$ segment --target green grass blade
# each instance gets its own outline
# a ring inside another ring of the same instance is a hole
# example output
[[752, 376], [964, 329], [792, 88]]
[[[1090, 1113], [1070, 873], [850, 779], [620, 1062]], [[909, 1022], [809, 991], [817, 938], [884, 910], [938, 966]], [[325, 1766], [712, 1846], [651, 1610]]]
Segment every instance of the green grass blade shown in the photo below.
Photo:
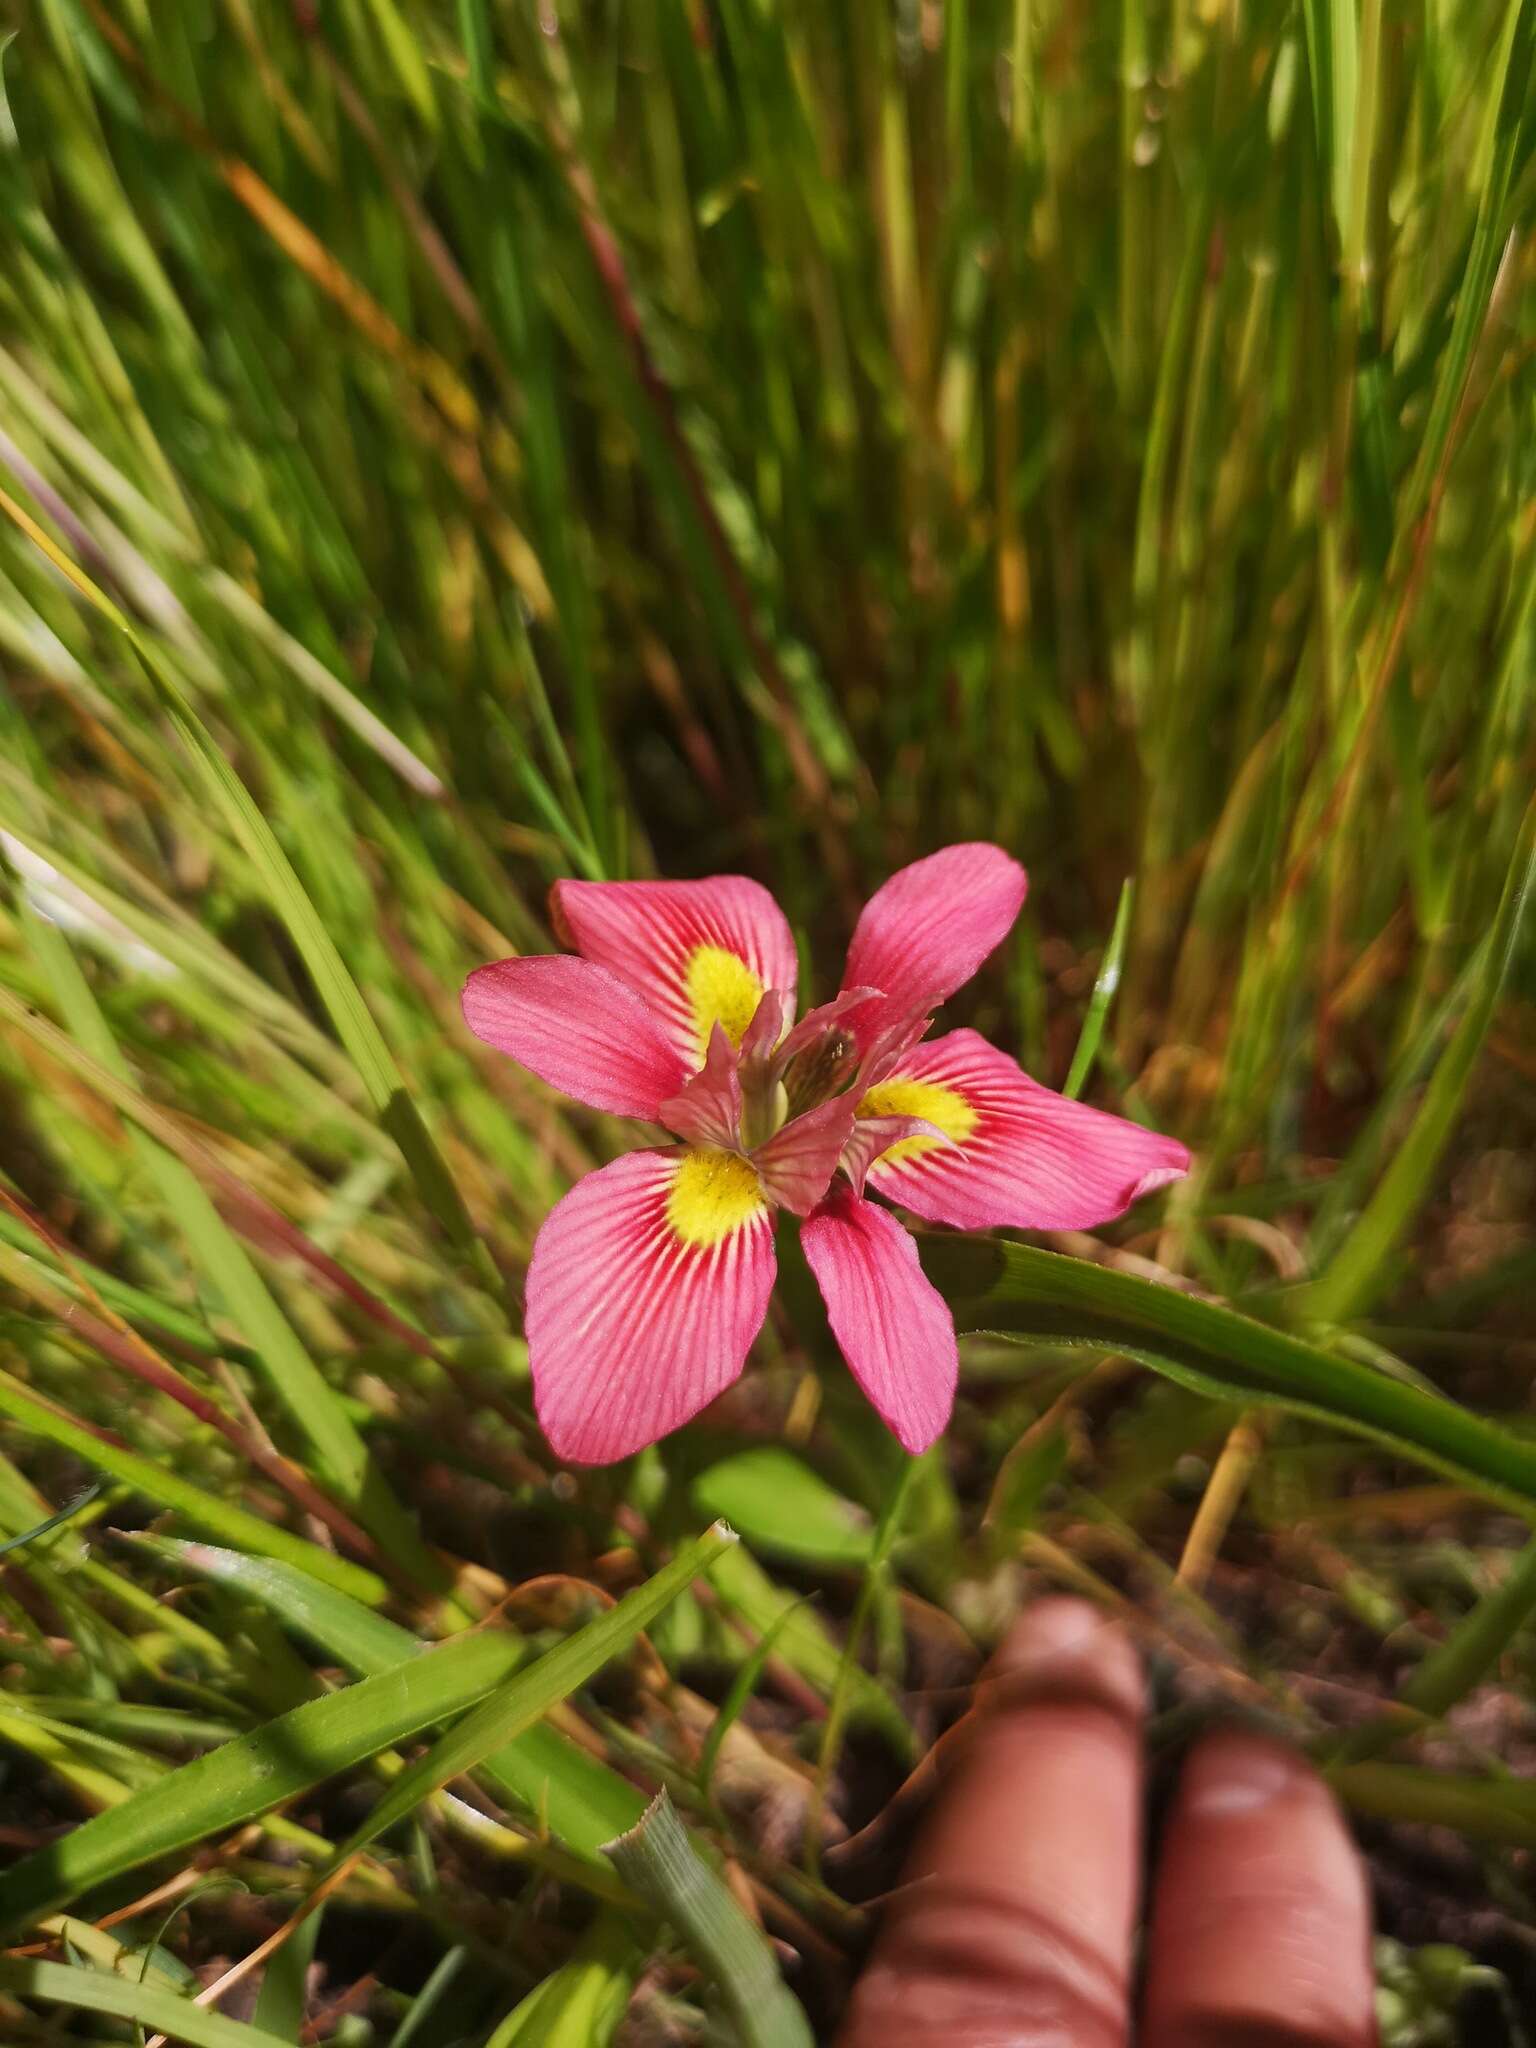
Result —
[[1304, 1314], [1322, 1324], [1344, 1321], [1368, 1308], [1381, 1285], [1392, 1254], [1429, 1192], [1432, 1178], [1456, 1124], [1479, 1053], [1498, 1006], [1518, 942], [1536, 871], [1536, 804], [1528, 810], [1506, 878], [1502, 899], [1486, 944], [1486, 952], [1478, 984], [1432, 1076], [1416, 1116], [1360, 1218], [1321, 1277], [1303, 1292], [1299, 1306]]
[[[344, 1500], [355, 1505], [364, 1491], [369, 1463], [367, 1448], [340, 1401], [315, 1366], [263, 1282], [250, 1257], [222, 1219], [207, 1192], [183, 1162], [141, 1129], [134, 1129], [133, 1142], [172, 1217], [205, 1274], [261, 1362], [273, 1388]], [[27, 920], [35, 949], [49, 974], [61, 1012], [78, 1044], [125, 1087], [133, 1087], [133, 1075], [66, 940], [49, 922], [28, 912]], [[0, 990], [0, 1011], [37, 1035], [37, 1021]]]
[[1219, 1398], [1273, 1403], [1364, 1432], [1479, 1489], [1517, 1502], [1526, 1512], [1536, 1505], [1536, 1446], [1471, 1412], [1219, 1306], [1128, 1274], [1023, 1246], [975, 1239], [923, 1238], [923, 1268], [954, 1309], [957, 1329], [1062, 1343], [1084, 1343], [1129, 1355]]
[[634, 1829], [609, 1847], [609, 1856], [624, 1880], [649, 1901], [662, 1919], [676, 1928], [724, 2002], [743, 2048], [813, 2048], [813, 2038], [802, 2008], [784, 1983], [768, 1941], [695, 1848], [663, 1789]]
[[0, 1412], [30, 1434], [62, 1446], [91, 1468], [106, 1473], [146, 1498], [172, 1510], [217, 1541], [288, 1562], [357, 1600], [381, 1604], [389, 1590], [377, 1575], [310, 1542], [187, 1480], [161, 1463], [112, 1440], [101, 1437], [0, 1370]]
[[[177, 1539], [146, 1536], [137, 1540], [170, 1562], [195, 1570], [260, 1602], [286, 1624], [359, 1677], [386, 1671], [418, 1653], [420, 1646], [411, 1633], [300, 1571], [276, 1561]], [[480, 1772], [492, 1785], [546, 1823], [566, 1846], [595, 1861], [602, 1844], [634, 1823], [644, 1806], [643, 1796], [622, 1777], [542, 1721], [484, 1759]]]
[[268, 1812], [289, 1798], [472, 1706], [504, 1681], [523, 1655], [520, 1640], [489, 1632], [472, 1632], [436, 1646], [392, 1670], [309, 1702], [179, 1768], [0, 1874], [0, 1925], [18, 1927], [117, 1875]]
[[422, 1647], [411, 1633], [305, 1569], [275, 1559], [204, 1543], [147, 1533], [133, 1536], [133, 1543], [177, 1567], [192, 1570], [268, 1608], [289, 1626], [357, 1676], [373, 1675], [397, 1666]]
[[286, 2048], [282, 2037], [210, 2011], [154, 1983], [32, 1959], [0, 1958], [0, 1992], [134, 2022], [142, 2029], [154, 2029], [192, 2048]]
[[265, 1966], [252, 2024], [292, 2044], [300, 2043], [307, 2000], [307, 1979], [325, 1917], [324, 1906], [307, 1915]]
[[471, 1259], [481, 1277], [495, 1290], [498, 1278], [455, 1184], [388, 1047], [340, 953], [259, 805], [220, 749], [153, 646], [137, 633], [123, 614], [5, 492], [0, 492], [0, 506], [97, 611], [122, 633], [194, 763], [217, 811], [224, 816], [303, 959], [316, 989], [384, 1127], [396, 1141], [431, 1213], [441, 1222], [457, 1249]]
[[646, 1583], [625, 1596], [611, 1611], [590, 1623], [514, 1679], [440, 1741], [393, 1784], [341, 1853], [341, 1859], [358, 1851], [409, 1814], [442, 1785], [474, 1769], [540, 1720], [550, 1707], [573, 1692], [630, 1643], [695, 1578], [707, 1573], [712, 1564], [739, 1540], [723, 1524], [716, 1524]]
[[646, 1959], [625, 1919], [607, 1911], [595, 1920], [566, 1964], [542, 1980], [496, 2028], [485, 2048], [606, 2048], [623, 2018], [633, 1989]]
[[1110, 1006], [1121, 979], [1134, 899], [1134, 883], [1128, 878], [1122, 886], [1109, 942], [1096, 978], [1082, 1027], [1062, 1093], [1070, 1099], [1078, 1098], [1092, 1070], [1103, 1034]]

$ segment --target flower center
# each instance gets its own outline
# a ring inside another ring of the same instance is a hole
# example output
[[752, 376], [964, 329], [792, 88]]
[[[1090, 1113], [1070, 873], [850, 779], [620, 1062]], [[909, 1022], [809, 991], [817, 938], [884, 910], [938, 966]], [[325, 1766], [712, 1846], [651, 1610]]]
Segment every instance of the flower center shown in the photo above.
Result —
[[[899, 1078], [880, 1083], [866, 1093], [858, 1105], [857, 1114], [860, 1118], [887, 1115], [918, 1117], [930, 1123], [960, 1144], [972, 1134], [978, 1120], [976, 1108], [959, 1092], [940, 1083], [912, 1078]], [[881, 1164], [887, 1167], [931, 1149], [940, 1141], [931, 1137], [920, 1135], [900, 1140], [881, 1156]]]
[[698, 946], [689, 959], [686, 976], [688, 997], [697, 1037], [699, 1060], [706, 1055], [714, 1022], [719, 1021], [734, 1044], [739, 1046], [764, 992], [759, 978], [741, 958], [724, 948], [708, 943]]
[[733, 1153], [714, 1149], [695, 1149], [685, 1152], [679, 1162], [667, 1205], [667, 1220], [678, 1237], [691, 1246], [711, 1248], [752, 1218], [763, 1205], [764, 1199], [756, 1171], [747, 1160]]
[[833, 1026], [818, 1040], [805, 1048], [791, 1060], [786, 1070], [783, 1083], [790, 1115], [797, 1115], [827, 1099], [839, 1090], [851, 1075], [856, 1043], [848, 1033]]

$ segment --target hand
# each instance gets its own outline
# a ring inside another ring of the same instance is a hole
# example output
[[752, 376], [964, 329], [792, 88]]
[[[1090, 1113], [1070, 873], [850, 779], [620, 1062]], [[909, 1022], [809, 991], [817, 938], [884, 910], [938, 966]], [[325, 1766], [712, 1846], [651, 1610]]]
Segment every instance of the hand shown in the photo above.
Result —
[[[838, 2048], [1123, 2048], [1130, 2034], [1134, 1937], [1142, 1879], [1143, 1677], [1128, 1639], [1085, 1602], [1053, 1598], [1034, 1605], [989, 1667], [971, 1735], [938, 1795], [899, 1890], [887, 1904], [872, 1957], [857, 1988]], [[1366, 1873], [1331, 1795], [1307, 1762], [1271, 1739], [1231, 1727], [1205, 1735], [1189, 1753], [1171, 1809], [1151, 1897], [1140, 2048], [1366, 2048], [1376, 2040]]]

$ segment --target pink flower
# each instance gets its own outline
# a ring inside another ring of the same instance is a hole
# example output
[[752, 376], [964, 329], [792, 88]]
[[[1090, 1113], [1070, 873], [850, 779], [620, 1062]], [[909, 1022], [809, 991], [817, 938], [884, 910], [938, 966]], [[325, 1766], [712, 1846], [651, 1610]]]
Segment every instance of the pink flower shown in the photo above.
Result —
[[942, 1433], [951, 1412], [959, 1366], [949, 1308], [921, 1271], [916, 1245], [889, 1210], [865, 1198], [865, 1183], [923, 1219], [963, 1228], [1081, 1229], [1119, 1215], [1139, 1197], [1188, 1171], [1184, 1146], [1043, 1088], [970, 1029], [922, 1042], [934, 1008], [968, 980], [1010, 930], [1026, 895], [1025, 871], [995, 845], [956, 844], [895, 874], [859, 916], [839, 996], [794, 1024], [797, 958], [787, 921], [761, 885], [732, 875], [694, 882], [556, 883], [555, 921], [578, 954], [504, 960], [473, 972], [463, 992], [464, 1017], [475, 1034], [583, 1104], [666, 1126], [682, 1143], [627, 1154], [579, 1181], [538, 1232], [528, 1277], [526, 1324], [538, 1419], [560, 1458], [593, 1465], [620, 1459], [679, 1427], [735, 1381], [764, 1319], [775, 1274], [774, 1209], [803, 1217], [802, 1243], [850, 1372], [904, 1447], [916, 1454]]

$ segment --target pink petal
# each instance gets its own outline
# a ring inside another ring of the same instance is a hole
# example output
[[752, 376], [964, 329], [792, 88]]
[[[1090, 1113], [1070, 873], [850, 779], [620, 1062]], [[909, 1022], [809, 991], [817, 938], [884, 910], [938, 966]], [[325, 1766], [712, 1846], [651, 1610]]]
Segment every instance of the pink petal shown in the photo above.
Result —
[[802, 1244], [825, 1301], [831, 1327], [855, 1380], [906, 1450], [916, 1455], [939, 1436], [950, 1418], [958, 1376], [958, 1352], [952, 1319], [944, 1300], [921, 1271], [915, 1242], [888, 1211], [854, 1195], [840, 1180], [802, 1228]]
[[934, 1019], [924, 1011], [937, 1006], [937, 999], [926, 999], [914, 1012], [902, 1011], [887, 1015], [876, 1030], [861, 1041], [860, 1083], [866, 1089], [871, 1088], [898, 1068], [907, 1052], [925, 1036]]
[[963, 1228], [1082, 1229], [1119, 1216], [1140, 1197], [1185, 1175], [1190, 1163], [1186, 1147], [1127, 1120], [1067, 1099], [1033, 1081], [1008, 1057], [971, 1030], [959, 1030], [911, 1049], [895, 1072], [863, 1098], [871, 1113], [923, 1115], [956, 1141], [883, 1157], [870, 1166], [869, 1181], [880, 1193], [929, 1220]]
[[[999, 847], [981, 841], [950, 846], [897, 872], [875, 894], [859, 917], [847, 958], [843, 987], [870, 986], [886, 992], [887, 1004], [881, 1023], [943, 1001], [969, 979], [1009, 932], [1024, 901], [1028, 882], [1023, 868]], [[875, 1025], [861, 1013], [860, 1038], [864, 1042]]]
[[805, 1049], [835, 1026], [840, 1026], [854, 1036], [860, 1036], [860, 1028], [866, 1016], [872, 1019], [884, 1006], [884, 994], [877, 988], [847, 987], [830, 1001], [812, 1009], [796, 1025], [785, 1041], [782, 1049], [786, 1057]]
[[771, 1214], [745, 1161], [723, 1153], [642, 1151], [626, 1155], [581, 1180], [552, 1211], [537, 1236], [527, 1280], [525, 1321], [538, 1419], [557, 1456], [575, 1464], [607, 1464], [656, 1441], [694, 1416], [738, 1377], [765, 1315], [776, 1269]]
[[722, 1023], [739, 1047], [766, 991], [779, 990], [792, 1000], [797, 982], [797, 957], [789, 927], [770, 894], [754, 881], [736, 875], [692, 882], [556, 883], [551, 895], [556, 921], [584, 957], [614, 972], [646, 1001], [691, 1071], [702, 1065], [714, 1022]]
[[690, 1144], [733, 1150], [739, 1145], [743, 1100], [737, 1053], [722, 1025], [714, 1025], [704, 1068], [686, 1082], [681, 1090], [659, 1106], [660, 1121]]
[[776, 1052], [785, 1036], [794, 1008], [793, 994], [770, 988], [764, 995], [741, 1041], [740, 1051], [743, 1061], [766, 1061]]
[[856, 1193], [862, 1195], [868, 1173], [880, 1157], [896, 1145], [915, 1137], [928, 1138], [941, 1145], [954, 1143], [952, 1139], [936, 1125], [918, 1116], [904, 1115], [874, 1115], [858, 1118], [838, 1161]]
[[851, 1094], [821, 1104], [792, 1119], [753, 1153], [753, 1159], [767, 1193], [776, 1202], [799, 1216], [807, 1216], [825, 1193], [853, 1127], [855, 1104]]
[[687, 1072], [685, 1065], [639, 997], [617, 977], [601, 967], [562, 954], [509, 959], [476, 969], [466, 981], [461, 1000], [465, 1021], [477, 1037], [515, 1059], [553, 1087], [596, 1109], [655, 1121], [661, 1101], [675, 1092]]

